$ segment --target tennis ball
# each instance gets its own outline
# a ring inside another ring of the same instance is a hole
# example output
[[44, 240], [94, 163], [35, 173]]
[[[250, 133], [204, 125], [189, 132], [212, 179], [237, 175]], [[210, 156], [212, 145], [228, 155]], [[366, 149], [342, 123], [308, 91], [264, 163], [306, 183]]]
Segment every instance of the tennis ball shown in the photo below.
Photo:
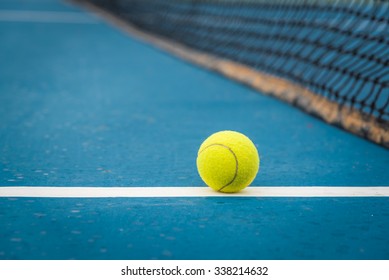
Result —
[[221, 192], [230, 193], [237, 192], [243, 189], [252, 183], [259, 169], [259, 165], [260, 161], [257, 149], [251, 140], [246, 136], [238, 132], [232, 131], [220, 131], [209, 136], [202, 144], [199, 149], [196, 163], [199, 174], [204, 183], [213, 189]]

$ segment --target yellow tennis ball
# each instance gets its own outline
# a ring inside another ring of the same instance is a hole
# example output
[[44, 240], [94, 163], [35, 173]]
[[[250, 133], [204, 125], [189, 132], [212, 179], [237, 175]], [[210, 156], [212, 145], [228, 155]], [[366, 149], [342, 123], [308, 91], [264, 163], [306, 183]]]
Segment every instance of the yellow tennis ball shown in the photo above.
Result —
[[257, 149], [251, 140], [246, 136], [238, 132], [232, 131], [220, 131], [208, 137], [202, 144], [199, 149], [197, 159], [197, 168], [200, 176], [207, 185], [217, 191], [229, 193], [237, 192], [250, 185], [255, 178], [259, 169], [260, 160]]

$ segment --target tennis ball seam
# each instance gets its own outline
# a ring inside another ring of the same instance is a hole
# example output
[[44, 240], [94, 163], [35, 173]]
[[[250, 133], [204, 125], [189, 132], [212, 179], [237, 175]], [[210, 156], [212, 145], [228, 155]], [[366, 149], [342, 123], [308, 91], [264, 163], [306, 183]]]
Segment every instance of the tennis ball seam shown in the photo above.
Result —
[[210, 147], [215, 146], [220, 146], [227, 149], [229, 151], [230, 151], [233, 156], [235, 160], [236, 166], [234, 175], [231, 181], [225, 185], [221, 187], [218, 191], [220, 191], [222, 190], [233, 183], [235, 180], [238, 174], [238, 172], [239, 164], [238, 159], [236, 155], [233, 150], [229, 147], [223, 144], [217, 143], [213, 143], [203, 148], [199, 153], [200, 154], [204, 151]]

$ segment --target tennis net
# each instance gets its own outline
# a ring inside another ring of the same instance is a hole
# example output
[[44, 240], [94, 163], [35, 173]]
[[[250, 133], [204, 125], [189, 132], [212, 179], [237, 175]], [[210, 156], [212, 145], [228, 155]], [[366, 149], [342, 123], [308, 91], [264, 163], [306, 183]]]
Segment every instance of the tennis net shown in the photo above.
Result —
[[242, 65], [259, 73], [263, 73], [284, 81], [290, 82], [300, 94], [294, 94], [292, 98], [283, 98], [286, 92], [296, 90], [284, 89], [278, 95], [282, 98], [299, 107], [334, 124], [374, 141], [384, 146], [389, 147], [389, 11], [389, 2], [369, 0], [256, 0], [163, 0], [118, 0], [114, 1], [102, 0], [88, 0], [95, 5], [115, 15], [139, 29], [166, 39], [172, 42], [219, 59], [226, 60]]

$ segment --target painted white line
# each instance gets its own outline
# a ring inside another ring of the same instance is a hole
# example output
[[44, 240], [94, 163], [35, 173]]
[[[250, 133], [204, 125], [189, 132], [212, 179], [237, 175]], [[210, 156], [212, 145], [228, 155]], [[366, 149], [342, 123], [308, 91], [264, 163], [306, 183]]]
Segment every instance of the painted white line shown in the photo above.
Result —
[[83, 198], [116, 197], [126, 197], [130, 198], [145, 197], [245, 197], [389, 197], [389, 187], [317, 187], [249, 187], [238, 193], [228, 194], [217, 192], [207, 187], [37, 187], [22, 186], [18, 187], [0, 187], [0, 197], [41, 197], [64, 198]]
[[94, 24], [98, 23], [97, 18], [91, 15], [86, 13], [72, 12], [38, 11], [29, 11], [7, 10], [0, 10], [0, 21], [11, 22], [30, 22], [57, 23], [88, 24]]

